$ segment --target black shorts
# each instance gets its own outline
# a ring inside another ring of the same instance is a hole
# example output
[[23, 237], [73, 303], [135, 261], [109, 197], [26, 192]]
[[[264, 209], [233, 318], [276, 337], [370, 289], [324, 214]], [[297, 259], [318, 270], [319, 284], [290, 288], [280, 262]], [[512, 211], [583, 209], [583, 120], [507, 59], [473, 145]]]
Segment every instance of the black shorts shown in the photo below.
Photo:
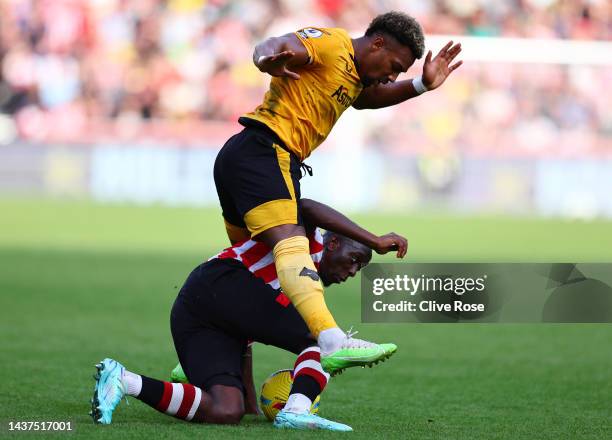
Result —
[[306, 348], [316, 344], [301, 316], [279, 291], [272, 288], [251, 273], [239, 261], [214, 259], [199, 266], [191, 273], [180, 291], [171, 312], [171, 331], [179, 360], [190, 383], [205, 390], [216, 384], [238, 387], [244, 391], [242, 379], [242, 356], [249, 340], [275, 346], [297, 354]]
[[214, 164], [214, 179], [225, 221], [231, 226], [249, 229], [250, 236], [254, 236], [272, 227], [284, 224], [303, 224], [299, 210], [301, 169], [299, 159], [287, 150], [282, 142], [274, 132], [262, 123], [246, 118], [240, 118], [240, 122], [247, 127], [229, 139], [220, 151]]

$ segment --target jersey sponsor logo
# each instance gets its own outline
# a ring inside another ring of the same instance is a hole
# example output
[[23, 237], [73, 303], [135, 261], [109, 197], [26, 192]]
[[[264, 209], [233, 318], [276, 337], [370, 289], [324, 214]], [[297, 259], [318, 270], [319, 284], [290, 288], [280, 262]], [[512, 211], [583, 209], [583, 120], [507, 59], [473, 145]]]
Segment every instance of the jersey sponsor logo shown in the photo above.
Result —
[[345, 69], [347, 73], [352, 73], [353, 69], [353, 67], [348, 64], [350, 63], [346, 60], [344, 60], [345, 62]]
[[336, 91], [331, 95], [332, 98], [336, 98], [337, 101], [344, 106], [348, 108], [352, 103], [354, 100], [354, 98], [348, 94], [348, 88], [347, 88], [342, 85], [340, 85]]
[[322, 36], [323, 32], [317, 29], [313, 28], [305, 28], [301, 31], [305, 36], [305, 38], [317, 38]]
[[304, 266], [299, 275], [300, 276], [306, 276], [310, 278], [314, 281], [319, 281], [320, 279], [317, 273], [317, 272], [314, 271], [305, 267]]

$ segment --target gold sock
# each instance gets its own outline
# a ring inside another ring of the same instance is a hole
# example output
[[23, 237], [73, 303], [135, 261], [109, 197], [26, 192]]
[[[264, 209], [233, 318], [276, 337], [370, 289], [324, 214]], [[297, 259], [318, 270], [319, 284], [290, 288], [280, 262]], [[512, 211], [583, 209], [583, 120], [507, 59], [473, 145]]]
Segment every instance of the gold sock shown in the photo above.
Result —
[[282, 289], [304, 320], [315, 339], [321, 331], [338, 326], [327, 307], [323, 296], [323, 287], [309, 252], [309, 243], [307, 238], [302, 236], [296, 236], [279, 241], [273, 250], [275, 264], [280, 284]]

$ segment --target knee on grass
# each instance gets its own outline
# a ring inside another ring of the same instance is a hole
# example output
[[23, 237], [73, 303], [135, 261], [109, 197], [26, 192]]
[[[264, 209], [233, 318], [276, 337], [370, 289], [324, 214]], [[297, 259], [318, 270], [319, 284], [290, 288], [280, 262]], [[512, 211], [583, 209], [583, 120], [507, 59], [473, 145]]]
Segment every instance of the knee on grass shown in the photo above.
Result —
[[238, 424], [245, 413], [244, 398], [241, 390], [233, 387], [218, 385], [214, 385], [210, 391], [210, 400], [202, 404], [200, 408], [204, 414], [203, 420], [208, 423], [221, 424]]
[[207, 412], [206, 420], [208, 423], [221, 424], [238, 424], [241, 420], [245, 413], [244, 406], [240, 406], [226, 403], [214, 404]]

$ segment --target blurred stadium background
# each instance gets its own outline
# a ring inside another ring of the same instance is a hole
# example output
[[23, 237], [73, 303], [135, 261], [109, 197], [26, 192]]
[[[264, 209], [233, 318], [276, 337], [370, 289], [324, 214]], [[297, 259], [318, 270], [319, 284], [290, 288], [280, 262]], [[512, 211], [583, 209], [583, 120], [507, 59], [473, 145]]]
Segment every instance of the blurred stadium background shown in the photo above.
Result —
[[[604, 0], [514, 0], [510, 1], [276, 0], [267, 1], [141, 0], [62, 0], [44, 1], [4, 0], [0, 1], [0, 191], [4, 193], [91, 199], [104, 202], [204, 206], [218, 204], [211, 176], [215, 152], [238, 127], [236, 117], [258, 105], [270, 79], [251, 64], [253, 45], [265, 37], [285, 33], [307, 25], [340, 26], [359, 36], [375, 14], [395, 8], [410, 12], [425, 26], [428, 47], [437, 51], [448, 36], [463, 42], [465, 64], [441, 90], [387, 110], [346, 112], [329, 138], [310, 161], [316, 177], [303, 180], [304, 193], [344, 209], [407, 211], [430, 209], [464, 213], [493, 213], [584, 218], [612, 217], [612, 89], [612, 3]], [[415, 64], [408, 76], [417, 75], [421, 66]]]
[[[192, 438], [202, 429], [170, 420], [137, 403], [119, 410], [117, 430], [94, 430], [86, 414], [91, 384], [87, 367], [108, 354], [153, 377], [165, 377], [176, 360], [167, 325], [170, 303], [191, 268], [227, 243], [212, 179], [212, 165], [218, 148], [239, 128], [235, 119], [258, 104], [270, 80], [251, 65], [251, 52], [256, 41], [311, 25], [344, 27], [359, 36], [374, 15], [396, 8], [412, 14], [424, 25], [427, 46], [436, 52], [449, 37], [463, 43], [465, 65], [439, 90], [393, 108], [373, 111], [347, 111], [326, 141], [307, 162], [314, 167], [314, 176], [302, 179], [303, 193], [349, 212], [363, 225], [381, 234], [393, 230], [410, 238], [409, 259], [421, 261], [612, 261], [612, 2], [605, 0], [411, 0], [209, 0], [0, 0], [0, 287], [2, 306], [0, 356], [4, 381], [0, 398], [1, 420], [74, 420], [84, 439], [109, 436]], [[373, 371], [348, 373], [333, 382], [322, 400], [322, 415], [356, 425], [358, 437], [481, 438], [611, 438], [610, 376], [612, 327], [604, 325], [394, 325], [360, 325], [364, 337], [398, 342], [401, 350], [394, 359]], [[354, 280], [331, 291], [328, 300], [343, 327], [359, 323], [358, 283]], [[292, 357], [257, 345], [254, 359], [257, 384], [274, 370], [290, 366]], [[275, 436], [269, 426], [249, 419], [243, 428], [205, 429], [219, 438], [251, 434]], [[410, 70], [408, 78], [420, 72], [420, 63]]]

